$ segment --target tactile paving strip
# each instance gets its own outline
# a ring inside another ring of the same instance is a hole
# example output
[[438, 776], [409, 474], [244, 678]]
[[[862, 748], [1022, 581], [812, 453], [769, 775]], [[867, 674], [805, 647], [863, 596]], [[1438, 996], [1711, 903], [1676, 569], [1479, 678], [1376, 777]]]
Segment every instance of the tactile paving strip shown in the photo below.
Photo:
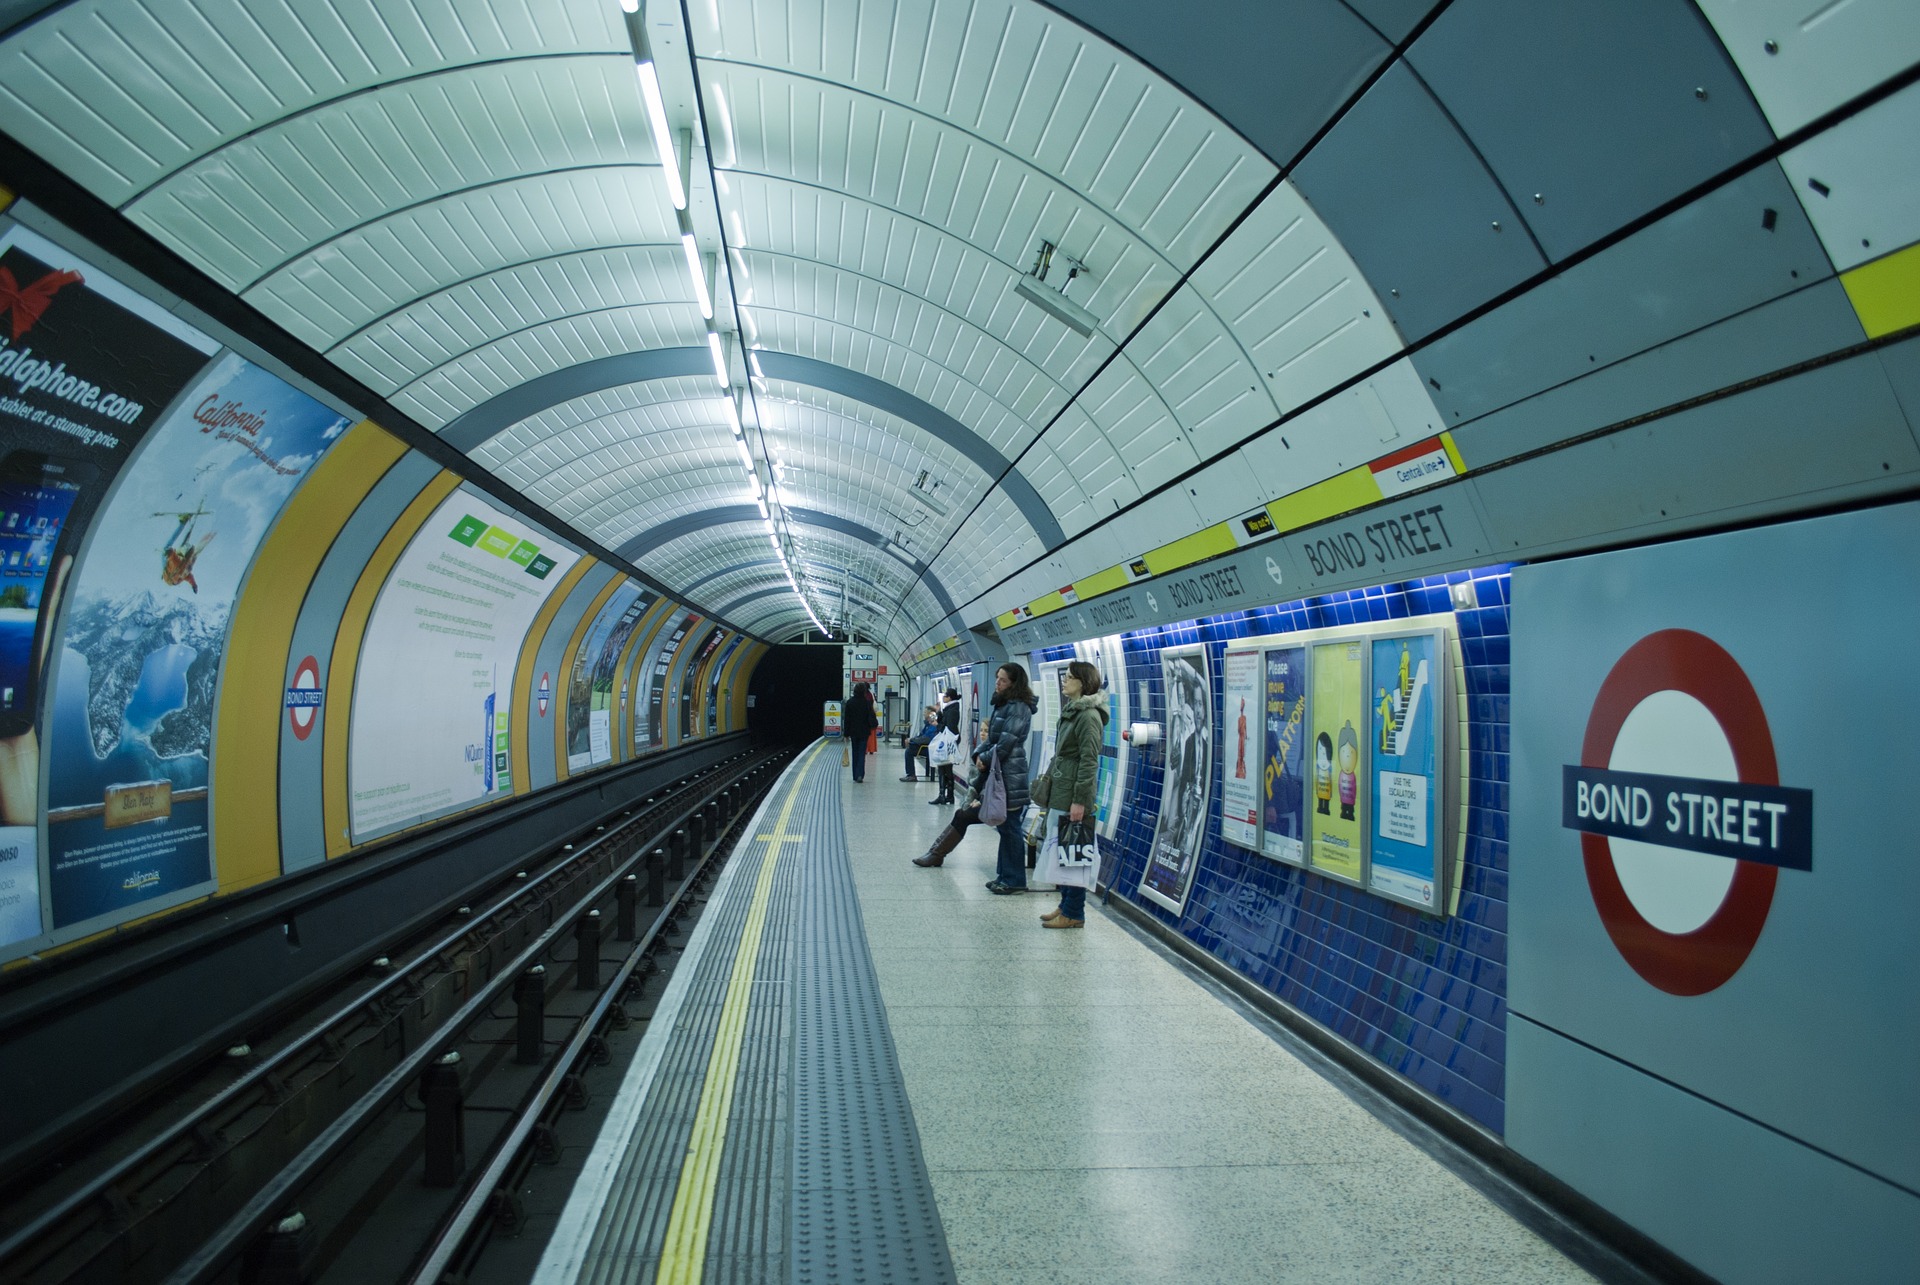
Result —
[[795, 1282], [952, 1282], [955, 1276], [873, 968], [850, 866], [839, 796], [840, 774], [828, 772], [815, 787], [808, 809], [794, 983], [793, 1155], [791, 1196], [790, 1279]]

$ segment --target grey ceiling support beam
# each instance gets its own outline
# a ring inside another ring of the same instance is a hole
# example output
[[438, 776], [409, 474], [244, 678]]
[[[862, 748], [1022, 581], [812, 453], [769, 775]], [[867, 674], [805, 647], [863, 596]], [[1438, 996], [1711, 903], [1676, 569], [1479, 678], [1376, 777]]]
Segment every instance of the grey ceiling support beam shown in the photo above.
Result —
[[[761, 524], [758, 507], [751, 505], [734, 505], [691, 512], [650, 527], [615, 550], [619, 556], [637, 565], [646, 554], [684, 536], [712, 527], [734, 523]], [[853, 536], [896, 557], [928, 586], [943, 612], [950, 615], [957, 611], [948, 592], [926, 564], [905, 558], [881, 533], [855, 521], [819, 511], [788, 507], [785, 511], [789, 521]]]
[[[701, 587], [725, 576], [738, 572], [761, 568], [776, 569], [783, 566], [778, 560], [771, 558], [746, 561], [711, 571], [684, 586], [681, 591], [691, 596]], [[858, 582], [884, 594], [888, 591], [881, 585], [858, 573], [846, 568], [835, 568]]]
[[[707, 349], [689, 347], [651, 350], [616, 355], [577, 364], [522, 383], [470, 409], [440, 429], [439, 437], [465, 452], [471, 452], [508, 427], [559, 404], [606, 389], [653, 380], [693, 376], [714, 379], [713, 359]], [[722, 395], [716, 386], [712, 394], [716, 400]]]
[[[949, 446], [979, 468], [1008, 495], [1049, 551], [1065, 542], [1065, 534], [1042, 497], [1011, 461], [957, 419], [893, 385], [834, 364], [789, 354], [755, 350], [754, 357], [765, 376], [835, 392], [908, 421]], [[443, 440], [469, 453], [512, 425], [566, 401], [615, 387], [668, 377], [712, 377], [712, 358], [706, 348], [686, 347], [621, 354], [578, 364], [520, 384], [468, 410], [439, 431]]]
[[993, 479], [1015, 504], [1049, 551], [1065, 542], [1065, 534], [1040, 494], [1006, 457], [961, 422], [923, 400], [887, 382], [833, 364], [794, 354], [757, 350], [753, 354], [764, 376], [832, 391], [915, 424], [957, 451]]

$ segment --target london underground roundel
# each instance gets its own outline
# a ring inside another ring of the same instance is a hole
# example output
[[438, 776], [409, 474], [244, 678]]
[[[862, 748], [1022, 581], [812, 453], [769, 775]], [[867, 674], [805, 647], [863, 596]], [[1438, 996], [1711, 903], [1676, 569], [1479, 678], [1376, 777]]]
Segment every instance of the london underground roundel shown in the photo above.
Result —
[[292, 732], [296, 739], [303, 741], [309, 737], [317, 721], [317, 717], [323, 697], [316, 658], [309, 654], [299, 662], [285, 696], [285, 703]]
[[1615, 948], [1634, 971], [1661, 991], [1680, 996], [1702, 995], [1724, 985], [1746, 963], [1768, 919], [1781, 869], [1811, 871], [1812, 792], [1781, 786], [1771, 729], [1753, 683], [1726, 649], [1698, 632], [1674, 629], [1647, 634], [1624, 653], [1603, 681], [1587, 723], [1579, 765], [1563, 768], [1563, 827], [1579, 832], [1586, 879], [1598, 914]]

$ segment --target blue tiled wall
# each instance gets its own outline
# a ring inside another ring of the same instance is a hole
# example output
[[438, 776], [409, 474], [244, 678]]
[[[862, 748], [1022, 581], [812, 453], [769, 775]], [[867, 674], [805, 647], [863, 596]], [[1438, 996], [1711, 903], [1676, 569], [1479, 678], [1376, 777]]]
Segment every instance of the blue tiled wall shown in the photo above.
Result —
[[[1162, 767], [1159, 754], [1134, 755], [1126, 788], [1126, 809], [1114, 843], [1104, 845], [1103, 878], [1113, 890], [1458, 1111], [1496, 1132], [1503, 1132], [1505, 1059], [1510, 567], [1501, 566], [1358, 590], [1123, 635], [1129, 692], [1147, 682], [1154, 706], [1134, 719], [1166, 719], [1159, 653], [1161, 647], [1205, 641], [1209, 647], [1216, 727], [1222, 727], [1222, 655], [1233, 639], [1452, 610], [1449, 584], [1472, 579], [1480, 607], [1457, 614], [1468, 694], [1470, 790], [1464, 878], [1457, 917], [1440, 920], [1363, 891], [1222, 843], [1219, 826], [1222, 754], [1214, 754], [1213, 810], [1204, 854], [1184, 914], [1177, 916], [1138, 894], [1160, 801]], [[1072, 658], [1071, 645], [1036, 651], [1035, 661]]]

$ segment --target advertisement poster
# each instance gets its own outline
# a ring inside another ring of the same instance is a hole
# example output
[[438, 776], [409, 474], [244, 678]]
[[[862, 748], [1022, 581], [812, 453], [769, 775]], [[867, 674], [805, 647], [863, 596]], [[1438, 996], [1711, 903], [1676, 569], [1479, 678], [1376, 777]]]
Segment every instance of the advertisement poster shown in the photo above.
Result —
[[1313, 644], [1310, 670], [1312, 686], [1311, 712], [1313, 792], [1310, 857], [1312, 868], [1332, 878], [1363, 884], [1366, 858], [1366, 769], [1363, 738], [1368, 722], [1364, 687], [1367, 640], [1353, 639]]
[[1262, 852], [1269, 857], [1295, 865], [1306, 865], [1306, 781], [1305, 720], [1307, 701], [1307, 648], [1300, 646], [1280, 646], [1265, 650], [1264, 748], [1261, 786], [1262, 806]]
[[363, 639], [354, 690], [349, 751], [350, 829], [355, 844], [510, 793], [507, 703], [520, 650], [535, 614], [578, 557], [548, 534], [467, 489], [453, 491], [415, 535], [380, 591]]
[[1222, 835], [1224, 842], [1258, 851], [1264, 667], [1260, 650], [1228, 651], [1223, 655], [1223, 698]]
[[1051, 763], [1056, 742], [1056, 736], [1063, 703], [1060, 681], [1066, 670], [1067, 661], [1044, 662], [1036, 667], [1034, 690], [1040, 701], [1040, 707], [1035, 719], [1040, 735], [1040, 743], [1037, 755], [1030, 757], [1030, 762], [1044, 768]]
[[[43, 932], [38, 825], [42, 735], [51, 706], [45, 691], [57, 651], [52, 637], [74, 558], [102, 497], [154, 423], [205, 367], [220, 346], [83, 260], [22, 227], [0, 231], [0, 766], [0, 948]], [[145, 883], [130, 870], [122, 880]]]
[[1130, 723], [1123, 644], [1120, 635], [1110, 635], [1101, 639], [1088, 656], [1098, 667], [1103, 679], [1102, 690], [1108, 701], [1108, 720], [1103, 731], [1102, 754], [1096, 786], [1096, 811], [1101, 835], [1111, 838], [1116, 834], [1121, 814], [1120, 795], [1128, 764], [1129, 745], [1121, 737], [1121, 731]]
[[696, 695], [704, 690], [699, 683], [715, 652], [725, 639], [725, 634], [717, 628], [712, 630], [701, 644], [698, 651], [683, 668], [681, 684], [681, 739], [691, 739], [696, 733], [696, 720], [702, 717]]
[[208, 788], [213, 714], [231, 613], [248, 566], [283, 504], [349, 420], [235, 354], [220, 359], [151, 433], [98, 518], [86, 558], [75, 575], [48, 731], [48, 877], [55, 929], [96, 919], [211, 880]]
[[636, 716], [635, 750], [661, 746], [664, 742], [666, 726], [663, 711], [665, 705], [667, 676], [674, 658], [687, 634], [702, 617], [690, 613], [682, 618], [658, 643], [647, 678], [648, 693], [644, 706], [645, 714]]
[[566, 727], [568, 766], [570, 773], [611, 761], [615, 666], [629, 636], [653, 600], [635, 584], [627, 581], [618, 587], [595, 616], [575, 656], [567, 690]]
[[1167, 713], [1164, 736], [1164, 769], [1161, 803], [1141, 888], [1143, 894], [1177, 913], [1183, 910], [1204, 844], [1207, 828], [1214, 735], [1209, 671], [1204, 644], [1162, 649], [1161, 658]]
[[741, 635], [731, 635], [724, 651], [710, 666], [707, 684], [707, 735], [716, 735], [719, 731], [719, 711], [723, 697], [719, 689], [721, 681], [726, 673], [726, 668], [743, 641]]
[[1368, 886], [1378, 893], [1430, 910], [1439, 910], [1442, 886], [1440, 860], [1443, 843], [1442, 782], [1438, 774], [1441, 748], [1436, 715], [1440, 663], [1433, 634], [1371, 639], [1371, 672], [1375, 696], [1371, 726], [1374, 822]]

